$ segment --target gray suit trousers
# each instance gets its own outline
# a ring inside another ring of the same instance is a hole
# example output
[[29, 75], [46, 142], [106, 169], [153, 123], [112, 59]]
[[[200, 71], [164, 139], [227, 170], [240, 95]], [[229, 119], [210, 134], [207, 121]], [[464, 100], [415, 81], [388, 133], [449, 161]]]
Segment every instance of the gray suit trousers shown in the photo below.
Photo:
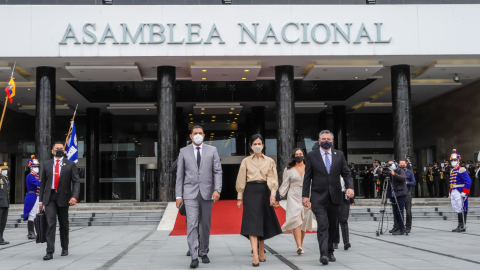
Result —
[[[192, 260], [197, 259], [198, 255], [202, 256], [207, 255], [209, 245], [209, 241], [211, 224], [211, 218], [212, 212], [213, 200], [204, 200], [199, 192], [195, 199], [185, 199], [184, 202], [186, 207], [187, 233], [187, 240]], [[198, 254], [197, 255], [198, 244], [198, 240], [197, 231], [200, 236], [200, 245]], [[199, 227], [197, 230], [197, 226]]]

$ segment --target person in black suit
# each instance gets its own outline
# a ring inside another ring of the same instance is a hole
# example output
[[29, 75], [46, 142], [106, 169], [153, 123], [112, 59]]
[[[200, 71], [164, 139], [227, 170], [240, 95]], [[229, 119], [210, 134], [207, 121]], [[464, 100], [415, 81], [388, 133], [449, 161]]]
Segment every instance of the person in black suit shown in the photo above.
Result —
[[348, 198], [354, 198], [353, 181], [343, 152], [332, 148], [334, 136], [328, 129], [320, 132], [319, 137], [320, 149], [309, 152], [308, 155], [304, 177], [302, 196], [303, 198], [302, 203], [306, 208], [308, 205], [311, 185], [311, 197], [312, 209], [316, 217], [317, 223], [317, 238], [319, 243], [320, 255], [320, 262], [324, 265], [335, 261], [333, 244], [335, 240], [340, 206], [343, 201], [344, 196], [342, 192], [342, 188], [340, 176], [344, 178], [346, 192], [345, 193]]
[[39, 210], [45, 209], [47, 224], [47, 253], [42, 259], [49, 260], [53, 259], [53, 254], [55, 250], [55, 239], [57, 215], [60, 227], [60, 237], [62, 249], [61, 256], [68, 256], [69, 228], [68, 212], [69, 206], [75, 205], [78, 201], [80, 189], [80, 182], [77, 168], [75, 163], [63, 157], [65, 154], [63, 142], [54, 142], [52, 149], [53, 159], [45, 161], [40, 172], [41, 178], [41, 184], [39, 198]]
[[4, 240], [3, 235], [6, 225], [7, 221], [10, 202], [9, 191], [10, 193], [10, 183], [8, 179], [7, 174], [9, 169], [6, 161], [2, 164], [4, 165], [0, 165], [0, 245], [5, 245], [11, 243]]

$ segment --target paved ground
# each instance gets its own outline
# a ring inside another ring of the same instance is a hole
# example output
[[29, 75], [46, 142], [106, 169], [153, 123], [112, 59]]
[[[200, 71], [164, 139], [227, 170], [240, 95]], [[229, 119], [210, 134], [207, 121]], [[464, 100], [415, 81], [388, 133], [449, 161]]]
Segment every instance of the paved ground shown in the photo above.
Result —
[[[86, 227], [74, 228], [71, 232], [69, 257], [61, 257], [59, 245], [52, 261], [42, 261], [45, 251], [45, 244], [36, 244], [25, 239], [25, 228], [7, 229], [4, 236], [12, 243], [7, 246], [0, 246], [0, 266], [1, 270], [14, 269], [82, 269], [188, 269], [190, 258], [185, 256], [187, 245], [185, 236], [168, 237], [168, 231], [157, 231], [155, 226], [118, 226], [114, 227]], [[450, 231], [453, 225], [452, 221], [418, 221], [410, 236], [398, 236], [384, 235], [379, 237], [375, 236], [377, 222], [350, 222], [352, 249], [343, 251], [343, 244], [335, 253], [338, 262], [328, 264], [329, 269], [480, 269], [480, 259], [478, 252], [480, 245], [480, 221], [469, 222], [468, 232], [464, 234], [455, 234]], [[249, 242], [244, 237], [234, 235], [212, 236], [209, 256], [212, 262], [210, 265], [200, 264], [200, 269], [252, 269]], [[305, 240], [304, 247], [307, 252], [299, 257], [295, 252], [296, 248], [291, 235], [281, 235], [266, 242], [268, 246], [300, 269], [318, 269], [320, 265], [316, 235], [308, 234]], [[267, 262], [261, 264], [260, 269], [293, 269], [269, 252], [267, 256]]]

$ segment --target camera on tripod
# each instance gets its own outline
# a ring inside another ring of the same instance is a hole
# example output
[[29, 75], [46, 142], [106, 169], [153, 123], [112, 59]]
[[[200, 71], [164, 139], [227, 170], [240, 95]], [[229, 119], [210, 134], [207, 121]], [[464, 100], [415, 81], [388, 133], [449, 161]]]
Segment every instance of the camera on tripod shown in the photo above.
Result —
[[389, 163], [382, 162], [381, 165], [382, 171], [382, 175], [385, 177], [389, 177], [391, 175], [390, 170], [391, 169], [393, 164], [389, 164]]

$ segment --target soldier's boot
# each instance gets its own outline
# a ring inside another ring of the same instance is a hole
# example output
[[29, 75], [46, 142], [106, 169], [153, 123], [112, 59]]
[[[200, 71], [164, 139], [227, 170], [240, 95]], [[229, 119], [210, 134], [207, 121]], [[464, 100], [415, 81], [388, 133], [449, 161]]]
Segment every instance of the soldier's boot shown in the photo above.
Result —
[[457, 214], [458, 216], [458, 227], [455, 229], [451, 231], [453, 232], [465, 232], [464, 222], [463, 217], [463, 213], [459, 213]]
[[32, 221], [28, 221], [28, 233], [27, 238], [30, 239], [36, 239], [35, 231], [34, 226], [34, 222]]

